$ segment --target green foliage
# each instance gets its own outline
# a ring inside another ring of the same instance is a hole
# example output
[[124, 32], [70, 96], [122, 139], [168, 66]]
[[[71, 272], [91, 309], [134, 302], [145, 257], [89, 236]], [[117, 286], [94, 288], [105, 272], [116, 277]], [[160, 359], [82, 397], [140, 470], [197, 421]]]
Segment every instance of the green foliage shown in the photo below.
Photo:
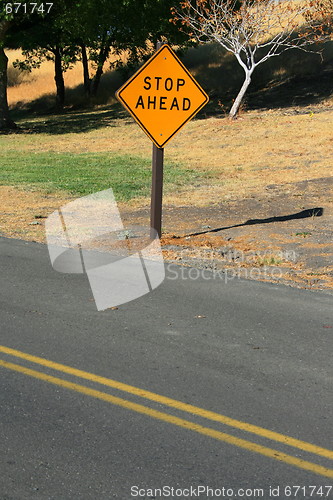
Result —
[[[82, 58], [84, 70], [84, 89], [86, 97], [96, 96], [105, 63], [111, 52], [114, 56], [127, 49], [132, 61], [137, 61], [147, 49], [147, 41], [156, 42], [157, 38], [174, 43], [181, 43], [185, 37], [169, 20], [171, 7], [176, 0], [57, 0], [48, 11], [33, 10], [34, 12], [18, 7], [16, 11], [6, 12], [6, 1], [0, 0], [0, 47], [19, 48], [23, 50], [24, 60], [15, 62], [14, 66], [19, 69], [29, 71], [40, 66], [44, 60], [53, 60], [55, 64], [55, 80], [57, 92], [56, 108], [62, 110], [65, 100], [65, 88], [63, 74], [72, 64]], [[9, 121], [6, 87], [7, 58], [2, 50], [0, 61], [0, 128], [6, 128]], [[95, 64], [95, 74], [93, 79], [89, 73], [88, 57]], [[112, 65], [113, 70], [121, 64], [120, 56]], [[33, 5], [29, 3], [21, 5]]]
[[12, 66], [11, 65], [8, 69], [7, 76], [7, 81], [8, 87], [13, 87], [18, 86], [27, 81], [32, 81], [33, 79], [27, 71], [23, 71], [19, 69]]
[[27, 3], [26, 11], [22, 6], [15, 5], [14, 2], [8, 2], [8, 0], [0, 0], [0, 40], [2, 40], [1, 26], [6, 26], [6, 33], [9, 29], [14, 32], [21, 29], [23, 27], [34, 26], [49, 15], [48, 11], [39, 9], [37, 4], [37, 8], [32, 11], [29, 7], [31, 3]]
[[296, 235], [297, 236], [302, 236], [304, 238], [308, 236], [311, 236], [312, 233], [310, 232], [299, 232], [295, 233]]
[[38, 65], [44, 58], [49, 59], [53, 57], [49, 53], [56, 46], [62, 47], [64, 51], [64, 57], [65, 67], [72, 62], [73, 58], [74, 49], [66, 50], [67, 47], [72, 47], [74, 34], [73, 24], [79, 14], [74, 2], [70, 2], [62, 0], [58, 0], [47, 15], [34, 17], [34, 22], [30, 21], [23, 22], [18, 25], [13, 24], [10, 30], [6, 45], [12, 48], [20, 48], [24, 50], [26, 55], [26, 59], [25, 63], [27, 67], [33, 67], [35, 59]]
[[[22, 53], [25, 59], [21, 60], [17, 60], [13, 62], [13, 66], [18, 69], [22, 71], [28, 71], [30, 72], [34, 69], [39, 69], [44, 60], [50, 61], [54, 61], [53, 47], [48, 48], [43, 48], [28, 50], [23, 50]], [[61, 47], [62, 59], [62, 70], [66, 71], [71, 68], [73, 64], [77, 61], [77, 57], [78, 51], [76, 47], [70, 46]]]

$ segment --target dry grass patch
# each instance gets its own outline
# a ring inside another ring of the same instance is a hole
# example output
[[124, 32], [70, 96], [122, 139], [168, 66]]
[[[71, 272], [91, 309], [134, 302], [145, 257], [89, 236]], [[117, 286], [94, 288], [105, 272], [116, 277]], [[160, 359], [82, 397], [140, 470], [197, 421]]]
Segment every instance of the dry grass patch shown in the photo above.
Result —
[[0, 186], [1, 213], [0, 216], [0, 234], [11, 237], [41, 242], [45, 242], [45, 237], [44, 220], [49, 214], [60, 206], [69, 201], [70, 197], [63, 193], [57, 193], [50, 195], [43, 194], [39, 192], [27, 191], [7, 186]]

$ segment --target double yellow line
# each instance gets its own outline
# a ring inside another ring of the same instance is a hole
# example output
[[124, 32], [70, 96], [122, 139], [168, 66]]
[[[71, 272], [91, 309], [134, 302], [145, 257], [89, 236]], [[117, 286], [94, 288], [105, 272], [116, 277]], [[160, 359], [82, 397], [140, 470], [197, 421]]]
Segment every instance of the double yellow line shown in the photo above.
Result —
[[[207, 427], [195, 423], [116, 396], [34, 370], [8, 361], [0, 360], [0, 366], [49, 383], [84, 394], [127, 409], [198, 433], [236, 446], [314, 473], [326, 477], [333, 478], [333, 470], [262, 445]], [[244, 422], [182, 402], [114, 380], [100, 376], [6, 347], [0, 345], [0, 352], [47, 368], [109, 387], [188, 413], [244, 431], [313, 454], [333, 461], [333, 451], [257, 426]]]

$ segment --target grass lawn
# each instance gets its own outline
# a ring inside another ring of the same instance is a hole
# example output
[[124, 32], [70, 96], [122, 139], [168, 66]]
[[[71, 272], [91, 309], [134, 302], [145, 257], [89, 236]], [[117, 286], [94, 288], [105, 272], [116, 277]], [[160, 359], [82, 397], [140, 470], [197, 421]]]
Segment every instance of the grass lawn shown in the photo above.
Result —
[[[72, 195], [82, 196], [112, 187], [118, 201], [128, 201], [132, 199], [149, 196], [151, 184], [151, 162], [149, 158], [111, 153], [83, 153], [79, 154], [50, 152], [46, 153], [9, 151], [0, 153], [0, 185], [19, 186], [25, 188], [51, 193], [61, 190]], [[205, 172], [183, 167], [170, 162], [165, 165], [164, 188], [167, 193], [181, 188], [187, 184], [194, 185], [210, 175]]]

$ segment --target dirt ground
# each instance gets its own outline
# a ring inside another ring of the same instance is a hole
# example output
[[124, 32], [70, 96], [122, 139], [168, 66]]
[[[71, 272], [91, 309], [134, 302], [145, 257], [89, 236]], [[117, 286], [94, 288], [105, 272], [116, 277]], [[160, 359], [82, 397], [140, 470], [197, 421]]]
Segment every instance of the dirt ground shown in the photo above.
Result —
[[[263, 281], [278, 282], [301, 288], [324, 290], [333, 294], [333, 177], [324, 177], [299, 182], [267, 185], [261, 192], [244, 199], [231, 199], [222, 203], [212, 203], [204, 207], [184, 206], [165, 204], [163, 208], [163, 225], [162, 246], [165, 260], [170, 263], [176, 263], [201, 269], [226, 280], [241, 277]], [[0, 191], [2, 210], [0, 217], [0, 235], [32, 241], [45, 242], [44, 221], [49, 214], [70, 200], [67, 195], [48, 195], [33, 191], [24, 191], [13, 187], [1, 186]], [[149, 206], [131, 208], [120, 204], [120, 210], [125, 227], [139, 226], [149, 227]]]

